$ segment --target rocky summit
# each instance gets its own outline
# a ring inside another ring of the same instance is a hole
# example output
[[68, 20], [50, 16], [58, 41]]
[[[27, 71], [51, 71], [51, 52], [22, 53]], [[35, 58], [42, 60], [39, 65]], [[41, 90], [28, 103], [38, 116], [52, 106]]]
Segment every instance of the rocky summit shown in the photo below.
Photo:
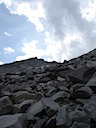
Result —
[[44, 60], [35, 58], [30, 59], [3, 65], [0, 66], [0, 128], [96, 128], [96, 48], [94, 50], [77, 58], [72, 59], [68, 61], [64, 61], [63, 63], [51, 62], [45, 62]]

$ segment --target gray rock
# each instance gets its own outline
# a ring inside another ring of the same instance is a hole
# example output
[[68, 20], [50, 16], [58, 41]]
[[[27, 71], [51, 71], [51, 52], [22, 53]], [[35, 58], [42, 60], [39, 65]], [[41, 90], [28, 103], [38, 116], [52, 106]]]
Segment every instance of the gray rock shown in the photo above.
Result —
[[70, 89], [71, 92], [73, 92], [80, 88], [84, 86], [84, 84], [78, 83], [74, 84]]
[[66, 79], [59, 76], [57, 76], [57, 80], [60, 81], [64, 81]]
[[58, 110], [60, 106], [55, 102], [54, 101], [52, 98], [42, 98], [41, 100], [43, 105], [48, 108], [52, 110], [57, 111]]
[[72, 121], [73, 122], [78, 122], [79, 124], [79, 122], [83, 123], [90, 124], [91, 119], [92, 118], [83, 111], [77, 110], [73, 110], [75, 111], [70, 112], [70, 118]]
[[35, 94], [30, 93], [26, 91], [19, 91], [15, 93], [13, 93], [12, 98], [13, 98], [13, 102], [18, 103], [22, 102], [22, 101], [31, 99], [35, 99]]
[[12, 115], [6, 115], [0, 116], [0, 128], [27, 128], [26, 121], [26, 116], [22, 114], [16, 114]]
[[58, 92], [52, 96], [52, 98], [54, 101], [58, 101], [57, 102], [62, 100], [63, 102], [64, 98], [68, 98], [68, 93], [64, 91], [60, 91]]
[[46, 117], [45, 119], [39, 119], [35, 125], [34, 124], [33, 128], [42, 128], [46, 121]]
[[94, 92], [90, 89], [92, 88], [86, 87], [81, 87], [81, 88], [75, 91], [70, 94], [70, 98], [74, 99], [81, 98], [83, 99], [90, 98], [93, 93]]
[[90, 87], [93, 91], [95, 94], [96, 92], [96, 72], [95, 72], [88, 82], [87, 81], [86, 86]]
[[49, 88], [47, 88], [48, 90], [45, 95], [45, 96], [50, 97], [55, 94], [57, 90], [55, 89], [57, 88], [51, 87], [50, 91]]
[[90, 59], [88, 62], [87, 60], [86, 66], [89, 67], [96, 67], [96, 61], [91, 61]]
[[26, 112], [26, 111], [33, 103], [34, 105], [36, 101], [32, 100], [26, 100], [17, 105], [20, 107], [20, 112], [22, 113]]
[[50, 118], [45, 125], [45, 127], [43, 128], [56, 128], [56, 116], [54, 116]]
[[56, 119], [56, 126], [65, 126], [65, 125], [67, 121], [67, 112], [65, 104], [64, 106], [60, 107], [57, 114]]
[[83, 110], [84, 108], [85, 113], [87, 113], [87, 115], [88, 115], [93, 119], [96, 121], [96, 95], [93, 95], [88, 102], [84, 105]]
[[87, 123], [82, 123], [74, 122], [72, 126], [69, 128], [90, 128], [90, 125], [86, 124]]
[[0, 115], [9, 114], [12, 112], [13, 106], [13, 105], [9, 97], [7, 96], [3, 96], [5, 97], [0, 98]]
[[29, 121], [30, 118], [30, 121], [32, 117], [33, 119], [33, 116], [40, 116], [40, 115], [42, 112], [44, 108], [44, 106], [42, 102], [43, 101], [40, 101], [36, 103], [37, 104], [31, 105], [31, 106], [27, 112], [27, 117]]

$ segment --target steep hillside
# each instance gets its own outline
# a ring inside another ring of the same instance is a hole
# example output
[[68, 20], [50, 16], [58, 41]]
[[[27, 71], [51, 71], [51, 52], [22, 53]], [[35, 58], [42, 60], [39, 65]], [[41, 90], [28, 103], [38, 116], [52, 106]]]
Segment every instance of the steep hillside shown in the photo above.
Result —
[[13, 63], [0, 66], [0, 128], [96, 128], [96, 48], [94, 50], [77, 58], [72, 59], [69, 61], [64, 61], [63, 63], [51, 62], [45, 62], [44, 60], [35, 58]]

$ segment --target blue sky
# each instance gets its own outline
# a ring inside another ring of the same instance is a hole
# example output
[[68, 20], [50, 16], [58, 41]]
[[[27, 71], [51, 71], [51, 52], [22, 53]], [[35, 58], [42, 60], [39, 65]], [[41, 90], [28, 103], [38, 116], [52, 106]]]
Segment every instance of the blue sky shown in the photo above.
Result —
[[34, 57], [42, 58], [48, 61], [55, 61], [62, 62], [66, 59], [68, 60], [72, 58], [76, 57], [93, 49], [96, 48], [96, 1], [94, 0], [83, 0], [85, 1], [77, 0], [59, 0], [61, 1], [55, 0], [21, 0], [0, 0], [0, 64], [14, 62], [12, 61], [17, 61], [29, 58]]

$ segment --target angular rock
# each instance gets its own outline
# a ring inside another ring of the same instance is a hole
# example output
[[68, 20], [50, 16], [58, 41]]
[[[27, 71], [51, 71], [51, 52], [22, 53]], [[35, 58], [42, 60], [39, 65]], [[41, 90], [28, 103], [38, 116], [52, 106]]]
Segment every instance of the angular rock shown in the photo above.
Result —
[[13, 105], [9, 97], [7, 96], [3, 96], [5, 97], [0, 98], [0, 115], [10, 114], [12, 112], [13, 106]]
[[44, 110], [44, 106], [42, 102], [43, 101], [40, 101], [36, 103], [37, 104], [31, 105], [31, 106], [27, 112], [27, 119], [30, 120], [34, 117], [32, 116], [38, 116], [42, 115], [43, 117], [42, 112]]
[[89, 98], [92, 96], [93, 92], [91, 89], [92, 88], [86, 87], [81, 87], [81, 88], [71, 93], [70, 98], [75, 99], [80, 98], [84, 99]]
[[63, 98], [68, 98], [68, 96], [69, 96], [67, 92], [63, 91], [60, 91], [58, 92], [52, 96], [52, 98], [53, 100], [58, 102], [59, 101], [63, 101], [65, 99]]
[[90, 87], [93, 91], [95, 94], [96, 92], [96, 72], [95, 72], [88, 82], [87, 81], [86, 86]]
[[25, 123], [27, 123], [26, 116], [20, 113], [21, 114], [7, 115], [0, 116], [0, 128], [27, 128], [27, 124]]
[[57, 80], [60, 81], [64, 81], [66, 79], [59, 76], [57, 76]]
[[92, 118], [83, 111], [77, 110], [75, 110], [70, 113], [70, 117], [73, 123], [74, 122], [78, 122], [79, 124], [79, 122], [83, 123], [90, 124], [91, 119]]
[[83, 108], [86, 114], [90, 116], [90, 117], [96, 121], [96, 95], [93, 95], [87, 103], [85, 104]]
[[58, 110], [60, 106], [55, 102], [54, 101], [52, 98], [42, 98], [41, 100], [44, 106], [50, 108], [52, 110], [57, 111]]
[[45, 125], [45, 127], [43, 128], [56, 128], [56, 116], [54, 116], [50, 118]]
[[70, 89], [71, 92], [73, 92], [80, 88], [84, 86], [84, 84], [78, 83], [74, 84]]
[[[68, 75], [72, 82], [73, 81], [73, 83], [84, 83], [85, 82], [86, 83], [88, 80], [89, 77], [87, 78], [87, 77], [85, 77], [85, 74], [87, 71], [91, 69], [85, 66], [82, 67], [80, 68], [73, 70], [73, 72], [69, 73], [69, 75]], [[91, 76], [92, 76], [92, 73]], [[91, 68], [92, 69], [92, 68]]]
[[56, 119], [56, 126], [63, 126], [63, 128], [66, 124], [67, 120], [67, 112], [65, 104], [64, 106], [60, 107], [57, 114]]
[[43, 124], [44, 125], [46, 121], [46, 117], [45, 119], [39, 119], [37, 123], [32, 127], [34, 128], [43, 128]]
[[31, 99], [35, 99], [35, 95], [26, 91], [19, 91], [15, 93], [14, 92], [12, 96], [13, 102], [18, 103], [22, 102], [22, 101]]
[[57, 88], [52, 87], [50, 90], [47, 88], [49, 91], [48, 90], [45, 94], [45, 96], [50, 97], [55, 94], [57, 90], [55, 89]]
[[20, 107], [20, 112], [22, 113], [26, 112], [26, 111], [30, 106], [36, 102], [37, 101], [31, 100], [26, 100], [21, 103], [17, 105]]
[[90, 125], [86, 124], [87, 123], [82, 123], [74, 122], [72, 126], [69, 128], [90, 128]]

